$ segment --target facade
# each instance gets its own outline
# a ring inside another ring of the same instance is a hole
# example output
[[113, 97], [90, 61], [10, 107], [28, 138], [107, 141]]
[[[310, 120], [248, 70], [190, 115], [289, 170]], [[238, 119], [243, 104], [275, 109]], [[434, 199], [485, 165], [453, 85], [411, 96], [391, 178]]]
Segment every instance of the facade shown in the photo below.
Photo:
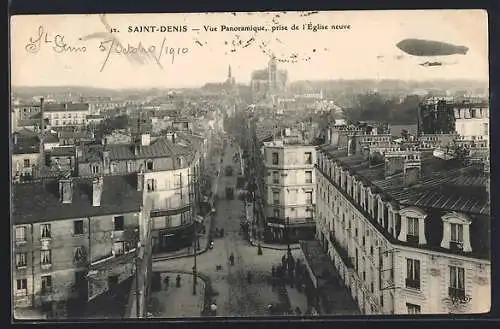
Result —
[[143, 194], [145, 207], [151, 210], [152, 226], [152, 246], [153, 252], [159, 252], [179, 249], [185, 247], [193, 242], [196, 215], [195, 215], [198, 196], [197, 181], [200, 170], [200, 145], [194, 141], [182, 138], [173, 132], [166, 136], [153, 137], [149, 134], [143, 134], [131, 144], [121, 144], [89, 145], [77, 147], [78, 176], [86, 177], [98, 174], [108, 175], [132, 173], [137, 172], [143, 176]]
[[88, 103], [75, 103], [53, 104], [48, 103], [43, 105], [43, 117], [48, 120], [50, 127], [73, 126], [85, 126], [87, 123], [87, 117], [90, 113], [90, 108]]
[[141, 226], [148, 216], [142, 212], [142, 192], [138, 191], [137, 174], [123, 176], [112, 176], [88, 178], [74, 178], [68, 175], [53, 179], [46, 179], [13, 185], [13, 283], [14, 308], [35, 308], [55, 317], [74, 313], [83, 308], [85, 303], [104, 292], [113, 289], [114, 285], [134, 275], [134, 263], [136, 247], [141, 233]]
[[468, 103], [456, 104], [454, 108], [455, 120], [455, 129], [457, 133], [465, 139], [476, 140], [489, 140], [489, 107], [486, 103], [475, 102], [477, 103]]
[[20, 180], [32, 179], [36, 174], [36, 171], [39, 165], [41, 157], [40, 146], [40, 139], [36, 133], [28, 130], [24, 130], [20, 132], [13, 133], [12, 148], [12, 176], [15, 181]]
[[[489, 311], [491, 303], [490, 244], [489, 169], [454, 159], [446, 160], [434, 157], [431, 148], [444, 143], [438, 140], [441, 135], [427, 136], [426, 142], [414, 140], [397, 145], [386, 136], [366, 135], [354, 128], [335, 133], [347, 137], [347, 143], [337, 142], [343, 138], [334, 139], [319, 147], [316, 167], [317, 183], [317, 237], [363, 314], [468, 313], [481, 313]], [[383, 158], [375, 158], [370, 147], [352, 147], [362, 144], [367, 138]]]
[[307, 238], [307, 236], [313, 236], [314, 228], [315, 172], [314, 168], [315, 158], [315, 147], [283, 139], [264, 143], [263, 152], [265, 167], [264, 190], [266, 194], [266, 223], [267, 239], [274, 241], [286, 242], [287, 240], [294, 241]]

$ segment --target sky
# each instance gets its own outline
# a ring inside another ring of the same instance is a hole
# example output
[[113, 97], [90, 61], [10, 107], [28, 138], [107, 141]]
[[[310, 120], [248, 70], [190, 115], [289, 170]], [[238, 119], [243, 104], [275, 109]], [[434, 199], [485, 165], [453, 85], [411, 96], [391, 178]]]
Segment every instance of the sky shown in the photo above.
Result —
[[[270, 54], [289, 62], [278, 62], [279, 69], [288, 70], [289, 80], [374, 79], [430, 80], [443, 78], [488, 80], [488, 43], [487, 12], [478, 10], [413, 10], [409, 11], [363, 11], [323, 12], [307, 15], [303, 12], [271, 13], [143, 14], [111, 14], [104, 17], [108, 24], [106, 28], [99, 15], [45, 15], [13, 16], [11, 23], [11, 82], [13, 86], [87, 86], [107, 88], [195, 87], [210, 82], [222, 82], [226, 79], [229, 64], [236, 82], [249, 83], [252, 71], [266, 67]], [[469, 50], [466, 55], [456, 55], [433, 58], [425, 58], [406, 55], [394, 45], [406, 38], [428, 39], [466, 46]], [[145, 25], [164, 26], [187, 26], [187, 32], [128, 32], [128, 29]], [[109, 46], [118, 42], [125, 47], [143, 45], [143, 54], [135, 57], [121, 53], [119, 48]], [[249, 25], [266, 27], [267, 31], [221, 31], [221, 25], [240, 27]], [[443, 66], [424, 67], [417, 64], [436, 60], [444, 62]], [[311, 31], [308, 26], [321, 25], [331, 27], [326, 30]], [[332, 25], [349, 25], [348, 29], [331, 29]], [[205, 31], [205, 26], [217, 27], [217, 31]], [[104, 46], [100, 48], [101, 41], [107, 41]], [[299, 30], [290, 30], [294, 24]], [[273, 26], [280, 30], [270, 31]]]

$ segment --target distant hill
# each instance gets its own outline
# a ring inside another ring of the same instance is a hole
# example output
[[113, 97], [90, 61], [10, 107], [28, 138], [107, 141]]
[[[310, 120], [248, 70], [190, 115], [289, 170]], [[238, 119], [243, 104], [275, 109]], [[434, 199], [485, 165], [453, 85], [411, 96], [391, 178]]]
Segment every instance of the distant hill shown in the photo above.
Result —
[[339, 92], [356, 93], [376, 89], [380, 91], [407, 92], [411, 92], [419, 90], [445, 90], [457, 91], [462, 90], [478, 92], [479, 91], [487, 91], [488, 87], [488, 82], [484, 81], [461, 79], [441, 79], [421, 81], [411, 81], [392, 79], [385, 79], [377, 80], [373, 79], [359, 80], [349, 80], [339, 79], [337, 80], [315, 81], [298, 81], [290, 83], [289, 88], [290, 91], [299, 93], [304, 92], [318, 92], [322, 89], [325, 94]]

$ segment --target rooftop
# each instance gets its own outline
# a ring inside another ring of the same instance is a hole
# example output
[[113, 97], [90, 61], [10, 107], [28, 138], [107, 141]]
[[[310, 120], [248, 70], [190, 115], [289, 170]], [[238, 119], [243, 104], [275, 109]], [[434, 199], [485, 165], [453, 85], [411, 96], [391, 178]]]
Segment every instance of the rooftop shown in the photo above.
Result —
[[54, 112], [73, 111], [88, 111], [89, 109], [89, 104], [87, 103], [47, 103], [45, 104], [44, 105], [44, 112]]
[[50, 150], [50, 154], [53, 156], [75, 156], [76, 152], [74, 147], [55, 147]]
[[148, 159], [157, 158], [161, 158], [181, 156], [189, 156], [193, 155], [193, 148], [191, 144], [182, 139], [178, 139], [175, 143], [170, 140], [165, 136], [163, 136], [151, 141], [150, 145], [139, 147], [137, 156], [134, 154], [134, 145], [120, 144], [94, 145], [89, 145], [84, 148], [81, 160], [82, 163], [95, 161], [102, 158], [104, 150], [109, 151], [110, 160]]
[[13, 136], [12, 150], [13, 154], [29, 154], [38, 153], [40, 148], [40, 139], [36, 133], [27, 129], [22, 129], [22, 130], [14, 133]]
[[101, 200], [101, 205], [96, 207], [92, 206], [92, 178], [73, 178], [73, 198], [72, 203], [64, 204], [60, 201], [58, 179], [47, 179], [25, 183], [14, 184], [12, 191], [12, 216], [14, 224], [28, 224], [47, 221], [58, 220], [116, 214], [139, 212], [142, 204], [142, 192], [137, 190], [137, 179], [136, 174], [124, 176], [103, 176], [103, 188]]
[[442, 237], [442, 215], [449, 212], [455, 212], [465, 214], [472, 220], [471, 227], [471, 242], [474, 255], [482, 258], [489, 257], [489, 247], [491, 223], [491, 217], [487, 187], [490, 177], [483, 169], [476, 166], [467, 166], [457, 160], [444, 160], [434, 157], [427, 152], [421, 152], [421, 175], [419, 180], [412, 185], [405, 185], [402, 173], [385, 178], [385, 163], [370, 166], [365, 157], [361, 155], [347, 156], [347, 149], [337, 149], [332, 146], [322, 146], [318, 148], [338, 162], [352, 174], [369, 186], [384, 199], [399, 207], [407, 207], [414, 206], [423, 209], [427, 214], [426, 222], [430, 226], [426, 233], [429, 247], [440, 250], [440, 244]]

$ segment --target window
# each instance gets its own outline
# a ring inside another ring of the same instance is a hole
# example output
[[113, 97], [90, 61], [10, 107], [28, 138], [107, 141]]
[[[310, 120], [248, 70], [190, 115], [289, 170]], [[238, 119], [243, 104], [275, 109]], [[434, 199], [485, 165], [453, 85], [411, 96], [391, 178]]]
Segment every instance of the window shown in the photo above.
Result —
[[94, 165], [91, 166], [92, 175], [93, 174], [99, 174], [99, 166], [94, 164]]
[[276, 218], [280, 218], [280, 211], [279, 209], [274, 209], [273, 211], [275, 219]]
[[129, 172], [129, 173], [133, 171], [133, 166], [131, 161], [128, 161], [127, 164], [127, 172]]
[[275, 184], [279, 184], [279, 172], [277, 171], [273, 171], [272, 175], [273, 179], [273, 183]]
[[407, 258], [407, 272], [406, 283], [406, 287], [419, 290], [420, 288], [420, 261], [415, 259], [411, 259]]
[[51, 292], [52, 288], [52, 277], [49, 275], [45, 275], [47, 276], [41, 276], [41, 289], [42, 293], [46, 293]]
[[421, 307], [418, 305], [413, 304], [409, 303], [406, 303], [407, 308], [408, 312], [408, 314], [420, 314], [421, 312]]
[[309, 192], [305, 192], [306, 200], [306, 204], [311, 205], [312, 203], [312, 191], [307, 191]]
[[312, 153], [310, 152], [305, 152], [305, 163], [308, 164], [312, 164]]
[[16, 253], [16, 267], [18, 268], [22, 268], [27, 266], [27, 253], [25, 252], [21, 252], [23, 253]]
[[87, 258], [86, 254], [85, 249], [83, 246], [79, 246], [74, 249], [74, 261], [77, 262], [77, 263], [86, 261]]
[[51, 224], [42, 224], [41, 227], [41, 237], [45, 239], [51, 238]]
[[273, 204], [280, 204], [280, 193], [278, 192], [273, 192]]
[[124, 216], [117, 216], [115, 217], [114, 218], [114, 230], [117, 231], [123, 231], [124, 229]]
[[453, 298], [464, 298], [465, 296], [465, 272], [464, 268], [455, 266], [450, 266], [450, 277], [449, 296]]
[[122, 255], [125, 253], [125, 243], [122, 241], [118, 241], [120, 242], [114, 242], [113, 247], [113, 251], [115, 256]]
[[457, 244], [462, 244], [463, 242], [463, 225], [461, 224], [452, 224], [454, 223], [450, 224], [451, 232], [451, 242]]
[[312, 183], [312, 171], [306, 171], [305, 174], [305, 183], [309, 184]]
[[489, 135], [489, 124], [487, 123], [483, 123], [483, 135]]
[[148, 179], [146, 183], [147, 187], [147, 191], [150, 192], [152, 192], [156, 190], [156, 181], [153, 179]]
[[277, 152], [273, 152], [272, 155], [272, 164], [274, 165], [278, 165], [279, 163], [279, 154]]
[[111, 169], [110, 167], [111, 173], [116, 173], [116, 167], [117, 169], [116, 163], [111, 163]]
[[407, 237], [408, 242], [418, 242], [419, 232], [419, 222], [418, 218], [411, 217], [407, 217], [408, 230]]
[[19, 296], [23, 296], [27, 295], [27, 279], [17, 279], [16, 286], [16, 295]]
[[84, 229], [83, 220], [78, 220], [74, 221], [74, 234], [76, 235], [80, 235], [84, 233]]
[[182, 166], [182, 158], [177, 158], [176, 161], [176, 166], [177, 168], [181, 168]]
[[15, 230], [15, 241], [18, 242], [25, 242], [26, 240], [26, 227], [22, 226], [23, 227], [16, 227]]
[[30, 166], [30, 160], [28, 159], [24, 159], [24, 168], [29, 168]]
[[51, 250], [42, 250], [41, 253], [41, 265], [50, 265], [52, 264], [51, 257]]
[[153, 170], [153, 162], [152, 160], [148, 160], [146, 163], [146, 166], [147, 170]]

